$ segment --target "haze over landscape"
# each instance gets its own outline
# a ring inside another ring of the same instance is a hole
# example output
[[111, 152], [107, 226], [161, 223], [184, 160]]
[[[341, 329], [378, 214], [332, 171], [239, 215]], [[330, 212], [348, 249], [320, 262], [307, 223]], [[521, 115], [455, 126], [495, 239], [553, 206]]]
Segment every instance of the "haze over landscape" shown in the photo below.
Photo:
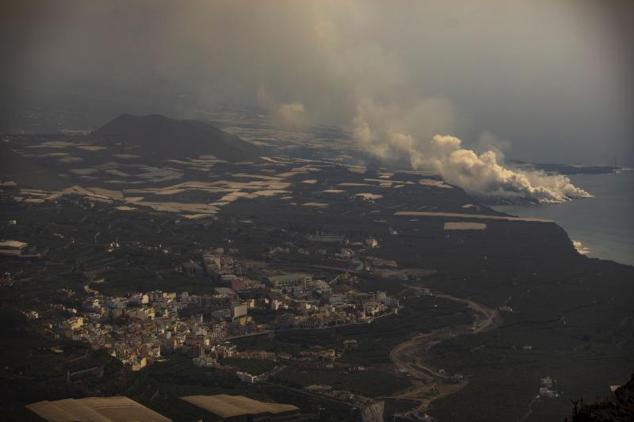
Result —
[[256, 420], [512, 420], [631, 420], [634, 366], [634, 225], [634, 122], [634, 4], [629, 1], [438, 1], [319, 0], [291, 1], [10, 0], [0, 5], [0, 97], [0, 321], [4, 331], [0, 348], [0, 374], [7, 385], [0, 412], [8, 420], [114, 420], [110, 407], [128, 420]]
[[404, 110], [397, 129], [415, 131], [415, 136], [427, 139], [436, 134], [457, 135], [475, 146], [484, 132], [494, 133], [502, 144], [511, 142], [514, 157], [531, 161], [612, 164], [616, 156], [621, 164], [632, 165], [632, 111], [631, 72], [631, 11], [628, 2], [612, 2], [604, 8], [600, 2], [497, 1], [473, 2], [457, 7], [440, 2], [386, 4], [376, 1], [242, 2], [155, 2], [150, 12], [144, 2], [99, 1], [90, 3], [65, 0], [54, 2], [8, 2], [3, 8], [4, 94], [13, 104], [34, 105], [28, 100], [57, 94], [124, 102], [147, 108], [170, 106], [185, 113], [218, 104], [257, 104], [273, 113], [281, 125], [337, 122], [348, 125], [362, 111], [380, 111], [380, 116]]

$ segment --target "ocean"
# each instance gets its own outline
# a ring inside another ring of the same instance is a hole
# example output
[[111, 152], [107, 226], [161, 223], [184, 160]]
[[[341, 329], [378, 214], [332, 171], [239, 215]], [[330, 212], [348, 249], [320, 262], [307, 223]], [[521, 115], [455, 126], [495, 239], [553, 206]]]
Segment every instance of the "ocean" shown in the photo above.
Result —
[[570, 176], [573, 183], [591, 193], [593, 198], [580, 199], [557, 204], [545, 204], [525, 206], [495, 206], [495, 210], [522, 217], [535, 217], [553, 220], [565, 229], [579, 251], [591, 257], [612, 260], [623, 264], [634, 265], [634, 170], [624, 170], [617, 173], [592, 175], [587, 174]]

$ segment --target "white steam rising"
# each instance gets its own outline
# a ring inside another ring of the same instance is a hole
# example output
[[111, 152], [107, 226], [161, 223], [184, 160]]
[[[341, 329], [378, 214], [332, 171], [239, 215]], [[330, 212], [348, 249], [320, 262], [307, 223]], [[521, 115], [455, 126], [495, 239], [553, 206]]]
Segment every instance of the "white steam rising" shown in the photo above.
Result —
[[257, 102], [259, 106], [270, 114], [271, 122], [277, 127], [288, 130], [304, 130], [309, 126], [310, 122], [303, 103], [296, 101], [285, 103], [281, 103], [275, 99], [267, 89], [260, 87], [257, 92]]
[[[453, 136], [430, 134], [425, 128], [415, 127], [413, 131], [407, 127], [409, 123], [416, 120], [417, 111], [401, 113], [402, 117], [392, 118], [398, 114], [397, 109], [383, 108], [371, 105], [366, 107], [360, 106], [354, 122], [354, 135], [364, 150], [382, 159], [407, 159], [413, 168], [435, 171], [446, 181], [478, 195], [500, 198], [521, 198], [545, 203], [550, 202], [561, 202], [572, 199], [592, 196], [587, 191], [573, 185], [568, 177], [561, 175], [551, 175], [535, 170], [513, 169], [504, 166], [503, 157], [498, 151], [491, 149], [479, 154], [470, 149], [463, 148], [461, 140]], [[421, 122], [430, 115], [437, 117], [432, 127], [437, 127], [440, 122], [450, 124], [450, 119], [440, 103], [430, 108], [430, 104], [418, 105], [418, 111], [424, 111]]]

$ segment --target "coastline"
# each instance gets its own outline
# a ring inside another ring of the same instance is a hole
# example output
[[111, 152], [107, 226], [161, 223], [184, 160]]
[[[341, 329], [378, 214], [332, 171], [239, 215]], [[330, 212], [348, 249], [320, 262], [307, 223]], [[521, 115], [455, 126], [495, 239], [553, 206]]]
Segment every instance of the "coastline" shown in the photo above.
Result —
[[593, 197], [580, 199], [554, 204], [524, 205], [501, 205], [491, 207], [497, 211], [523, 218], [537, 218], [553, 220], [565, 230], [578, 252], [590, 258], [596, 258], [614, 261], [625, 265], [634, 266], [634, 222], [631, 217], [634, 213], [634, 171], [623, 170], [618, 172], [607, 174], [592, 174], [570, 175], [572, 181], [592, 193]]

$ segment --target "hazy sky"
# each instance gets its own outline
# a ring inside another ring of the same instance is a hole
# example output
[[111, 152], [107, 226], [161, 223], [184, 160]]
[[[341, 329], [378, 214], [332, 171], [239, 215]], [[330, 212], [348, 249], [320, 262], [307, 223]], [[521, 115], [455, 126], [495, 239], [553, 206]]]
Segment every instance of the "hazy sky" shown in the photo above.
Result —
[[506, 148], [507, 156], [520, 159], [567, 162], [634, 164], [633, 86], [631, 40], [634, 36], [634, 1], [535, 0], [517, 1], [355, 1], [351, 0], [245, 1], [48, 1], [18, 0], [2, 2], [2, 12], [3, 94], [15, 100], [33, 92], [70, 92], [88, 97], [139, 99], [161, 105], [181, 101], [193, 109], [220, 103], [255, 104], [268, 109], [279, 124], [335, 123], [349, 127], [361, 108], [403, 117], [397, 122], [419, 136], [430, 137], [436, 133], [460, 136], [466, 144], [493, 143]]

